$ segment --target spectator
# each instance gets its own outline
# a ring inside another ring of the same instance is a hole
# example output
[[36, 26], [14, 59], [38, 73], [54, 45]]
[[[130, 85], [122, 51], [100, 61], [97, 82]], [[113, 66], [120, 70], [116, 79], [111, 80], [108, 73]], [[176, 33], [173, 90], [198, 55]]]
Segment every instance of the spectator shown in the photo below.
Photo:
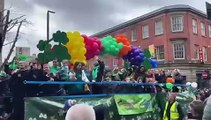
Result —
[[91, 77], [93, 81], [100, 82], [104, 79], [103, 78], [105, 66], [104, 62], [102, 61], [98, 58], [97, 59], [97, 63], [95, 63], [92, 69], [91, 73], [92, 77]]
[[70, 67], [70, 62], [67, 60], [63, 60], [62, 62], [62, 66], [60, 70], [58, 71], [58, 75], [61, 80], [64, 81], [69, 81], [69, 79], [75, 79], [75, 77], [72, 73], [72, 71], [70, 71], [69, 65]]
[[19, 70], [11, 76], [10, 84], [10, 88], [12, 92], [13, 101], [14, 113], [14, 120], [24, 120], [24, 101], [23, 99], [25, 96], [26, 89], [24, 83], [23, 83], [27, 78], [28, 80], [28, 76], [27, 67], [28, 66], [27, 62], [21, 61], [19, 63]]
[[166, 78], [165, 71], [163, 70], [161, 70], [158, 72], [159, 73], [155, 75], [155, 77], [159, 84], [160, 83], [166, 83]]
[[[70, 73], [70, 76], [72, 76], [70, 80], [70, 81], [75, 82], [83, 82], [82, 77], [82, 65], [84, 65], [80, 62], [76, 62], [74, 66], [73, 71], [74, 72]], [[84, 92], [84, 85], [82, 84], [79, 84], [75, 85], [70, 85], [66, 86], [67, 94], [71, 95], [75, 94], [79, 95], [77, 94], [83, 94]], [[75, 78], [72, 77], [75, 76]]]
[[83, 81], [87, 82], [91, 82], [89, 81], [90, 79], [90, 73], [87, 68], [87, 67], [83, 62], [82, 65], [82, 75], [83, 79], [82, 77]]
[[183, 78], [181, 74], [180, 75], [180, 70], [179, 69], [175, 69], [173, 73], [173, 77], [175, 81], [175, 84], [183, 84]]
[[163, 115], [163, 120], [183, 120], [184, 116], [182, 109], [180, 105], [176, 100], [176, 94], [174, 93], [169, 93], [168, 101], [166, 102], [165, 109]]
[[207, 101], [207, 103], [204, 109], [203, 119], [201, 120], [211, 120], [211, 96], [210, 96]]
[[[34, 62], [31, 62], [30, 67], [31, 68], [28, 72], [28, 79], [26, 80], [33, 81], [43, 81], [43, 77], [42, 79], [43, 74], [43, 70], [38, 69], [38, 65], [36, 61], [32, 61]], [[40, 90], [39, 85], [37, 85], [27, 84], [26, 86], [27, 92], [27, 96], [30, 97], [34, 97], [39, 95]]]
[[[93, 68], [91, 74], [92, 81], [101, 82], [103, 81], [104, 72], [105, 66], [104, 62], [102, 61], [97, 57], [97, 59], [96, 57], [97, 63], [95, 63]], [[102, 86], [100, 85], [92, 85], [92, 92], [95, 94], [99, 94], [103, 93], [102, 88]]]
[[50, 67], [51, 74], [52, 72], [55, 76], [57, 74], [60, 69], [59, 64], [57, 60], [53, 60], [53, 66]]
[[194, 100], [196, 101], [192, 101], [190, 105], [191, 109], [191, 113], [192, 117], [191, 119], [201, 120], [202, 119], [204, 106], [202, 101], [198, 100]]
[[107, 81], [112, 81], [112, 76], [111, 78], [112, 74], [111, 71], [106, 71], [105, 74], [104, 80]]
[[114, 68], [114, 70], [112, 72], [112, 80], [115, 81], [121, 81], [119, 73], [119, 68], [118, 67]]
[[[41, 91], [40, 96], [53, 96], [58, 95], [61, 88], [60, 89], [60, 85], [40, 85]], [[41, 77], [43, 81], [47, 81], [52, 82], [50, 81], [55, 81], [57, 80], [56, 76], [55, 76], [51, 73], [50, 72], [50, 68], [48, 64], [44, 64], [43, 67], [43, 75]]]
[[124, 81], [127, 76], [127, 72], [125, 68], [122, 68], [119, 72], [119, 76], [121, 81]]
[[139, 82], [145, 83], [146, 81], [146, 70], [144, 66], [141, 66], [140, 69], [140, 75], [138, 79], [138, 83]]
[[75, 104], [77, 105], [72, 106], [67, 112], [65, 119], [66, 120], [96, 120], [95, 112], [93, 108], [94, 107], [88, 106], [90, 105], [80, 104]]
[[0, 71], [0, 96], [6, 96], [9, 92], [8, 93], [9, 89], [9, 77], [4, 71]]

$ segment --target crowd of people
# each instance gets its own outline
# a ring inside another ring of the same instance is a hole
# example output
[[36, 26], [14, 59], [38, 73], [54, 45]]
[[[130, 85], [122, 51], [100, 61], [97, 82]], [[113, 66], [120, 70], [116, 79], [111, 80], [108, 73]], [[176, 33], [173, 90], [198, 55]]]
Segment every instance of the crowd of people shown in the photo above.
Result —
[[[3, 71], [0, 72], [0, 96], [4, 96], [4, 100], [0, 102], [4, 103], [4, 105], [0, 110], [2, 116], [9, 115], [6, 113], [10, 113], [13, 109], [14, 116], [14, 120], [22, 120], [24, 116], [24, 97], [48, 96], [71, 95], [75, 95], [95, 93], [102, 93], [102, 86], [97, 85], [79, 84], [64, 85], [54, 84], [25, 84], [25, 81], [40, 81], [47, 82], [58, 81], [64, 82], [68, 81], [75, 82], [100, 82], [105, 81], [109, 82], [114, 81], [124, 82], [143, 83], [166, 83], [167, 78], [173, 78], [175, 84], [185, 84], [185, 80], [181, 74], [179, 69], [171, 70], [166, 71], [161, 69], [159, 70], [146, 70], [144, 66], [138, 67], [134, 66], [127, 68], [119, 68], [117, 67], [112, 70], [105, 68], [104, 62], [99, 59], [97, 59], [91, 70], [87, 69], [86, 65], [80, 62], [77, 62], [72, 66], [68, 60], [64, 60], [60, 63], [56, 60], [52, 61], [52, 64], [40, 64], [35, 60], [30, 62], [22, 61], [17, 61], [18, 65], [18, 69], [11, 69], [6, 65]], [[163, 88], [159, 86], [147, 87], [139, 86], [134, 90], [133, 86], [133, 92], [162, 92]], [[209, 90], [204, 90], [196, 97], [201, 101], [206, 101], [210, 94]], [[5, 96], [12, 96], [12, 105], [10, 105], [10, 97]], [[111, 89], [111, 92], [116, 91], [113, 89], [118, 89], [117, 85], [115, 88]], [[178, 92], [178, 88], [174, 88], [173, 91]], [[128, 87], [126, 91], [122, 90], [125, 92], [130, 91]], [[190, 106], [194, 107], [195, 103]], [[125, 87], [124, 85], [120, 87]]]

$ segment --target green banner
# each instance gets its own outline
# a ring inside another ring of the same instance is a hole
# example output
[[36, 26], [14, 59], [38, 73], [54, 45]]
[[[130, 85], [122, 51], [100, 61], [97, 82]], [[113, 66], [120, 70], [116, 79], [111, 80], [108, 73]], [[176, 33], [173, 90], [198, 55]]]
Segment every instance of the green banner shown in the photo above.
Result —
[[[104, 97], [103, 96], [99, 97], [87, 96], [82, 98], [78, 98], [56, 97], [42, 97], [26, 98], [25, 101], [25, 120], [64, 120], [66, 114], [64, 110], [65, 106], [67, 100], [74, 101], [76, 102], [76, 104], [84, 103], [94, 107], [95, 111], [95, 112], [99, 110], [104, 113], [103, 115], [104, 119], [109, 120], [161, 120], [162, 111], [164, 108], [166, 100], [166, 94], [139, 94], [134, 95], [130, 94], [132, 95], [119, 95]], [[183, 105], [185, 111], [183, 112], [187, 112], [188, 106], [190, 102], [190, 98], [186, 97], [180, 96], [180, 98], [182, 97], [179, 102]]]
[[114, 96], [115, 102], [116, 103], [119, 115], [132, 115], [139, 114], [147, 112], [153, 112], [154, 110], [153, 106], [152, 108], [152, 103], [155, 102], [155, 95], [145, 94], [141, 94], [143, 95], [118, 95]]

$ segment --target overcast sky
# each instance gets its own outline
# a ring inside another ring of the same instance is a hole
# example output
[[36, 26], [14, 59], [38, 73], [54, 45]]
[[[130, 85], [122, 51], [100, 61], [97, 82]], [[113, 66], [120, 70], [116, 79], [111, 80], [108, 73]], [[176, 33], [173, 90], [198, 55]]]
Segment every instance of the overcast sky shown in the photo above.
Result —
[[[165, 6], [179, 4], [186, 4], [205, 12], [206, 11], [205, 6], [206, 1], [211, 3], [211, 0], [5, 0], [5, 8], [11, 10], [12, 16], [26, 15], [27, 20], [28, 20], [33, 24], [21, 29], [21, 34], [19, 42], [18, 41], [17, 46], [24, 46], [31, 47], [31, 54], [39, 52], [36, 48], [37, 42], [41, 39], [46, 39], [46, 16], [47, 10], [51, 10], [56, 12], [56, 14], [50, 14], [50, 32], [51, 34], [58, 30], [67, 31], [79, 31], [84, 34], [90, 35], [101, 31], [108, 28], [119, 24], [126, 21], [142, 15], [149, 12]], [[4, 58], [7, 53], [10, 46], [9, 44], [8, 46], [4, 48]], [[12, 33], [7, 37], [9, 42], [13, 38]]]

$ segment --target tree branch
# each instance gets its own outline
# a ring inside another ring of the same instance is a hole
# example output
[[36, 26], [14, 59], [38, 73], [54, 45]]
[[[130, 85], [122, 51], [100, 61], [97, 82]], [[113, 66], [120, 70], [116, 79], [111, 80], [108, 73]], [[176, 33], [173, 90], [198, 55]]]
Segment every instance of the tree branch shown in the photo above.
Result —
[[7, 32], [8, 32], [18, 24], [18, 21], [17, 21], [14, 23], [9, 27], [8, 26]]
[[21, 21], [18, 27], [14, 41], [12, 46], [10, 50], [8, 55], [7, 56], [7, 57], [4, 61], [0, 68], [0, 72], [1, 71], [9, 59], [11, 55], [14, 50], [15, 45], [18, 40], [20, 29], [22, 25], [22, 22], [24, 21]]
[[2, 53], [2, 47], [4, 43], [6, 37], [7, 27], [8, 29], [8, 24], [7, 24], [9, 20], [10, 11], [8, 9], [7, 13], [6, 22], [5, 21], [6, 24], [4, 28], [2, 34], [3, 32], [2, 39], [0, 41], [0, 53]]
[[14, 42], [14, 41], [14, 40], [7, 43], [6, 43], [2, 46], [5, 46]]

